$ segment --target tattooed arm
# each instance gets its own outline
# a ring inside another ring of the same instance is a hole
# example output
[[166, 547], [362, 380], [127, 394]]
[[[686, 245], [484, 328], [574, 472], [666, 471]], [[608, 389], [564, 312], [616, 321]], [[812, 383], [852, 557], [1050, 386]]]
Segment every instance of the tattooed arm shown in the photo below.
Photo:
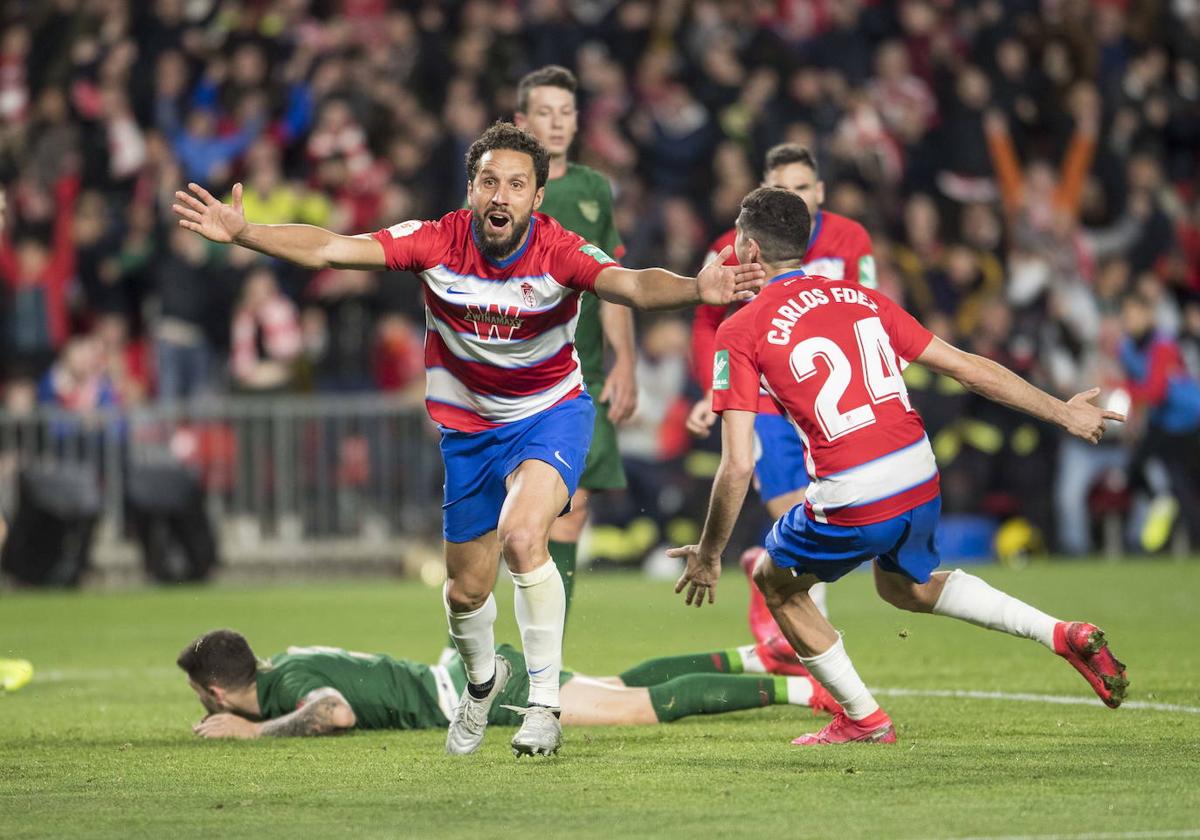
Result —
[[329, 686], [310, 691], [306, 696], [300, 709], [276, 719], [255, 723], [237, 715], [225, 713], [210, 716], [192, 728], [196, 734], [208, 738], [253, 738], [263, 736], [287, 737], [331, 734], [354, 727], [356, 720], [355, 714], [341, 693]]
[[304, 699], [304, 705], [296, 711], [277, 719], [263, 722], [259, 725], [260, 735], [277, 736], [307, 736], [327, 734], [354, 727], [356, 720], [355, 714], [341, 693], [330, 687], [324, 687], [308, 693]]

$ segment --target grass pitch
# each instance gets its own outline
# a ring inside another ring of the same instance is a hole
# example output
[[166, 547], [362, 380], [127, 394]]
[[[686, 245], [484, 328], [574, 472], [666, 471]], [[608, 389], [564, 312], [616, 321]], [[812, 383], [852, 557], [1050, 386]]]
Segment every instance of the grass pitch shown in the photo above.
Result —
[[[1200, 713], [993, 699], [903, 696], [880, 697], [898, 725], [899, 745], [797, 749], [788, 740], [825, 722], [803, 710], [781, 707], [682, 721], [667, 726], [571, 730], [557, 759], [515, 761], [507, 746], [510, 730], [493, 729], [479, 755], [453, 758], [443, 755], [443, 732], [356, 733], [328, 739], [203, 742], [189, 734], [201, 711], [172, 662], [181, 646], [201, 631], [226, 625], [243, 631], [261, 656], [294, 644], [328, 644], [418, 658], [436, 658], [445, 633], [438, 592], [412, 582], [377, 582], [245, 589], [191, 588], [115, 593], [16, 593], [0, 597], [0, 655], [30, 658], [38, 669], [33, 684], [0, 700], [0, 836], [7, 837], [503, 837], [742, 836], [876, 838], [1059, 836], [1139, 837], [1200, 836]], [[1132, 562], [1122, 565], [1042, 564], [1017, 572], [985, 567], [981, 576], [1063, 618], [1085, 618], [1105, 628], [1117, 654], [1130, 666], [1130, 701], [1200, 707], [1200, 564]], [[868, 575], [857, 574], [831, 588], [830, 607], [861, 673], [870, 685], [885, 689], [954, 690], [1092, 697], [1085, 683], [1069, 666], [1037, 645], [944, 619], [900, 613], [875, 598]], [[746, 583], [734, 568], [719, 585], [717, 606], [688, 611], [664, 583], [617, 575], [582, 575], [567, 637], [567, 663], [585, 673], [608, 674], [655, 655], [732, 647], [746, 642]], [[501, 584], [499, 640], [516, 640], [509, 586]]]

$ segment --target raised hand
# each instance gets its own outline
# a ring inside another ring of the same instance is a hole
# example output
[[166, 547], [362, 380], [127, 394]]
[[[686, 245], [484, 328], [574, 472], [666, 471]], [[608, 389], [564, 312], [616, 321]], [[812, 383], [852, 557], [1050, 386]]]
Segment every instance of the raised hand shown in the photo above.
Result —
[[232, 205], [224, 205], [197, 183], [188, 183], [189, 192], [177, 191], [174, 196], [178, 202], [171, 207], [180, 218], [179, 225], [217, 243], [232, 243], [247, 226], [242, 203], [243, 188], [240, 183], [234, 185], [232, 193]]
[[726, 246], [718, 255], [703, 268], [697, 276], [697, 292], [703, 303], [718, 305], [726, 305], [734, 301], [743, 301], [752, 299], [765, 282], [767, 276], [758, 262], [727, 267], [724, 262], [732, 252], [732, 246]]
[[1066, 402], [1069, 412], [1064, 427], [1068, 432], [1093, 444], [1098, 443], [1103, 436], [1106, 420], [1124, 422], [1126, 418], [1123, 414], [1094, 405], [1093, 400], [1100, 394], [1100, 388], [1096, 387], [1077, 394]]
[[686, 605], [699, 608], [703, 605], [706, 593], [708, 603], [714, 603], [716, 585], [721, 573], [720, 557], [706, 558], [702, 557], [698, 544], [669, 549], [665, 553], [671, 557], [686, 558], [686, 567], [676, 584], [674, 590], [677, 594], [682, 592], [687, 586]]

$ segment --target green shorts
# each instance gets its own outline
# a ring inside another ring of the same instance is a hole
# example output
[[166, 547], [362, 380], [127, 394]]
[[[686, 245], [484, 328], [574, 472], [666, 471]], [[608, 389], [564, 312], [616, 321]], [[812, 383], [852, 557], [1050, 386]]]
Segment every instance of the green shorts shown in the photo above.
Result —
[[[614, 426], [607, 416], [607, 406], [597, 402], [595, 416], [593, 435], [579, 486], [589, 490], [609, 490], [626, 488], [627, 483], [617, 444], [617, 434]], [[595, 383], [587, 383], [588, 392], [597, 396], [602, 392], [603, 382]]]
[[[504, 726], [519, 726], [522, 721], [520, 716], [508, 709], [501, 708], [506, 705], [524, 708], [528, 703], [529, 680], [525, 660], [522, 653], [510, 645], [499, 645], [496, 651], [505, 658], [512, 668], [511, 675], [503, 691], [498, 695], [489, 712], [488, 723]], [[574, 674], [563, 669], [560, 674], [560, 686], [572, 679]]]

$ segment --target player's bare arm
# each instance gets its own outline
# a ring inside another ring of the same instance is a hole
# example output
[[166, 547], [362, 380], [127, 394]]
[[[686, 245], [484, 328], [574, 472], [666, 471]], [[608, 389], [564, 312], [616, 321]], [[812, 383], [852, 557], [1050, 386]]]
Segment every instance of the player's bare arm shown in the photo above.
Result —
[[172, 208], [179, 218], [179, 225], [217, 243], [235, 244], [315, 270], [327, 268], [360, 269], [369, 270], [387, 268], [382, 244], [369, 235], [344, 236], [316, 226], [296, 224], [265, 225], [249, 223], [244, 214], [242, 184], [234, 184], [231, 204], [223, 204], [199, 184], [189, 183], [189, 192], [180, 190], [175, 193], [176, 202]]
[[1091, 402], [1101, 393], [1098, 387], [1077, 394], [1065, 402], [1037, 388], [1001, 365], [983, 357], [963, 351], [936, 337], [915, 361], [936, 372], [953, 378], [969, 389], [1001, 404], [1059, 426], [1069, 433], [1093, 444], [1098, 443], [1104, 432], [1106, 420], [1125, 421], [1123, 414], [1096, 406]]
[[600, 402], [608, 406], [608, 417], [611, 422], [620, 423], [632, 417], [637, 408], [636, 354], [633, 315], [629, 307], [606, 301], [600, 301], [600, 318], [605, 341], [614, 353], [614, 363], [606, 378], [600, 397]]
[[196, 735], [207, 738], [253, 738], [265, 736], [284, 737], [311, 736], [331, 734], [353, 727], [357, 721], [353, 711], [341, 693], [332, 687], [323, 687], [309, 692], [304, 699], [304, 705], [296, 711], [272, 720], [256, 722], [235, 714], [225, 713], [210, 715], [192, 728]]
[[637, 270], [613, 266], [604, 269], [596, 278], [595, 292], [603, 300], [643, 310], [671, 309], [703, 303], [726, 305], [734, 301], [750, 300], [764, 284], [766, 277], [761, 265], [754, 263], [729, 266], [722, 264], [732, 250], [729, 246], [694, 278], [684, 277], [659, 268]]
[[723, 413], [721, 461], [715, 477], [706, 520], [700, 543], [667, 550], [668, 556], [685, 558], [687, 566], [674, 587], [677, 594], [687, 588], [686, 605], [702, 606], [706, 592], [709, 604], [715, 601], [715, 587], [721, 571], [721, 556], [729, 540], [741, 509], [754, 472], [754, 426], [756, 411], [728, 410]]

